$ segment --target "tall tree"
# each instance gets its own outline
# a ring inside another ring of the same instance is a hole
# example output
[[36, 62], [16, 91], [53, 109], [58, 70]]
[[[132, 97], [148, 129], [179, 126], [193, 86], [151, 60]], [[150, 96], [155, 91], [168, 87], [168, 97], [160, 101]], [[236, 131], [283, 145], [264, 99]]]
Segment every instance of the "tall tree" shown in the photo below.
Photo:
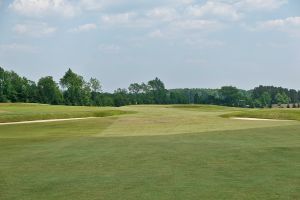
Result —
[[92, 92], [101, 92], [102, 87], [100, 81], [99, 80], [95, 78], [91, 78], [89, 84], [90, 82], [90, 85]]
[[0, 67], [0, 102], [6, 102], [7, 100], [5, 95], [4, 94], [4, 80], [5, 82], [4, 77], [4, 73], [5, 73], [4, 69]]
[[65, 89], [64, 94], [65, 103], [69, 105], [89, 105], [90, 103], [90, 89], [89, 85], [85, 82], [82, 76], [75, 74], [70, 68], [61, 79], [60, 83], [63, 89]]
[[223, 104], [229, 106], [238, 106], [241, 99], [241, 95], [239, 90], [235, 87], [231, 86], [225, 86], [220, 89], [220, 92]]
[[137, 83], [132, 83], [128, 88], [129, 93], [131, 97], [131, 100], [132, 104], [141, 104], [143, 101], [143, 96], [141, 94], [143, 91], [143, 86]]
[[38, 89], [39, 99], [41, 103], [54, 104], [58, 104], [62, 103], [62, 94], [57, 84], [53, 79], [53, 77], [49, 76], [41, 78], [38, 82], [38, 86], [37, 84]]
[[288, 104], [290, 101], [289, 97], [285, 94], [287, 93], [282, 92], [284, 93], [277, 93], [275, 99], [278, 105], [284, 104]]
[[271, 96], [268, 92], [264, 92], [259, 99], [261, 103], [262, 107], [267, 107], [265, 106], [269, 107], [271, 106], [271, 102], [272, 100]]
[[128, 105], [130, 101], [128, 97], [128, 93], [126, 89], [122, 89], [118, 88], [119, 89], [115, 90], [114, 95], [114, 105], [118, 107], [126, 105]]
[[194, 96], [194, 102], [195, 104], [199, 104], [200, 102], [200, 98], [198, 93], [197, 92]]
[[149, 88], [154, 100], [154, 103], [159, 104], [163, 104], [167, 103], [167, 91], [164, 84], [159, 78], [155, 78], [155, 79], [148, 82]]

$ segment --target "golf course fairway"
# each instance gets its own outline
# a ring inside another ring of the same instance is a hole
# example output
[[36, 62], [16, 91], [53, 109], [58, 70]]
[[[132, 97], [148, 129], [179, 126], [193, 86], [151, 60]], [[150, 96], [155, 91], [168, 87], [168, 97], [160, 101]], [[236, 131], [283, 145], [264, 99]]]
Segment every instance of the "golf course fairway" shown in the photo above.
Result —
[[[248, 109], [201, 105], [151, 105], [127, 106], [118, 108], [108, 107], [90, 107], [54, 106], [35, 104], [0, 104], [0, 123], [58, 119], [87, 118], [82, 120], [52, 121], [40, 123], [10, 124], [0, 126], [0, 200], [7, 200], [55, 200], [59, 199], [86, 200], [148, 200], [249, 199], [300, 199], [300, 109]], [[272, 119], [276, 120], [239, 120], [234, 117]]]

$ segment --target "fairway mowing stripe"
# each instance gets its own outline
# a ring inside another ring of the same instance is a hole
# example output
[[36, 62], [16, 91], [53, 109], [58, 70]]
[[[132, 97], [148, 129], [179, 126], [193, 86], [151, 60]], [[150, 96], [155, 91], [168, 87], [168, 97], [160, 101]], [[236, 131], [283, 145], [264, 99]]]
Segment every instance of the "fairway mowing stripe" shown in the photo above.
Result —
[[254, 118], [242, 118], [234, 117], [236, 118], [232, 118], [230, 119], [240, 120], [255, 121], [280, 121], [278, 122], [283, 121], [296, 121], [294, 120], [286, 120], [272, 119], [268, 119]]
[[96, 117], [87, 117], [83, 118], [71, 118], [61, 119], [57, 119], [41, 120], [28, 121], [14, 122], [0, 123], [0, 125], [11, 125], [24, 124], [39, 123], [55, 122], [65, 121], [80, 120], [89, 119], [98, 118]]

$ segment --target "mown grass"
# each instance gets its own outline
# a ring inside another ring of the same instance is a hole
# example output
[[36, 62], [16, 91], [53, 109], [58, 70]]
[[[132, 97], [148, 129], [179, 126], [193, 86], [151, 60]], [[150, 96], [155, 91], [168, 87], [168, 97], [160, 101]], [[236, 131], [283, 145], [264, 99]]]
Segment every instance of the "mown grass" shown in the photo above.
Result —
[[258, 109], [248, 110], [249, 109], [241, 111], [229, 113], [222, 115], [224, 117], [228, 117], [226, 118], [233, 117], [237, 117], [256, 118], [269, 119], [288, 120], [296, 120], [300, 121], [300, 109]]
[[166, 107], [173, 108], [183, 109], [192, 110], [205, 111], [218, 111], [218, 112], [222, 111], [226, 111], [231, 110], [229, 111], [238, 110], [243, 110], [243, 108], [229, 107], [224, 106], [210, 105], [194, 104], [188, 104], [186, 105], [174, 105], [168, 106]]
[[36, 120], [57, 119], [74, 118], [97, 117], [104, 117], [130, 113], [125, 111], [114, 109], [116, 108], [101, 108], [97, 107], [61, 106], [54, 106], [38, 104], [0, 104], [0, 123], [8, 122], [31, 121]]
[[230, 108], [211, 111], [198, 109], [180, 109], [167, 106], [130, 106], [119, 109], [126, 112], [130, 111], [135, 113], [128, 115], [118, 115], [111, 117], [97, 118], [78, 121], [54, 122], [42, 124], [4, 125], [0, 127], [0, 199], [7, 200], [19, 199], [28, 200], [43, 199], [106, 200], [125, 199], [136, 200], [227, 199], [300, 199], [300, 122], [270, 122], [234, 120], [218, 116], [235, 111]]

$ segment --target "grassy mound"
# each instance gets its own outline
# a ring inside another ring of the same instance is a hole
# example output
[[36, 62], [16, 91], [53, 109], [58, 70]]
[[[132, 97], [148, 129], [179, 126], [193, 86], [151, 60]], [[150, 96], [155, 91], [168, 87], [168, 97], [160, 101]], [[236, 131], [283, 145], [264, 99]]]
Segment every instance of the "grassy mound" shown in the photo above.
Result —
[[54, 106], [38, 104], [0, 104], [0, 123], [9, 122], [30, 121], [37, 120], [60, 119], [76, 118], [95, 117], [105, 117], [118, 115], [132, 113], [128, 111], [124, 111], [113, 108], [86, 107], [64, 106]]
[[222, 115], [222, 117], [229, 118], [235, 117], [250, 118], [270, 119], [287, 120], [296, 120], [300, 121], [300, 109], [255, 109], [251, 110], [246, 110], [235, 112], [230, 113]]
[[172, 105], [167, 107], [170, 108], [174, 108], [187, 110], [202, 111], [210, 111], [208, 112], [215, 111], [226, 111], [231, 110], [229, 111], [236, 110], [242, 110], [242, 108], [228, 107], [225, 106], [211, 105], [193, 104], [189, 104], [185, 105]]

